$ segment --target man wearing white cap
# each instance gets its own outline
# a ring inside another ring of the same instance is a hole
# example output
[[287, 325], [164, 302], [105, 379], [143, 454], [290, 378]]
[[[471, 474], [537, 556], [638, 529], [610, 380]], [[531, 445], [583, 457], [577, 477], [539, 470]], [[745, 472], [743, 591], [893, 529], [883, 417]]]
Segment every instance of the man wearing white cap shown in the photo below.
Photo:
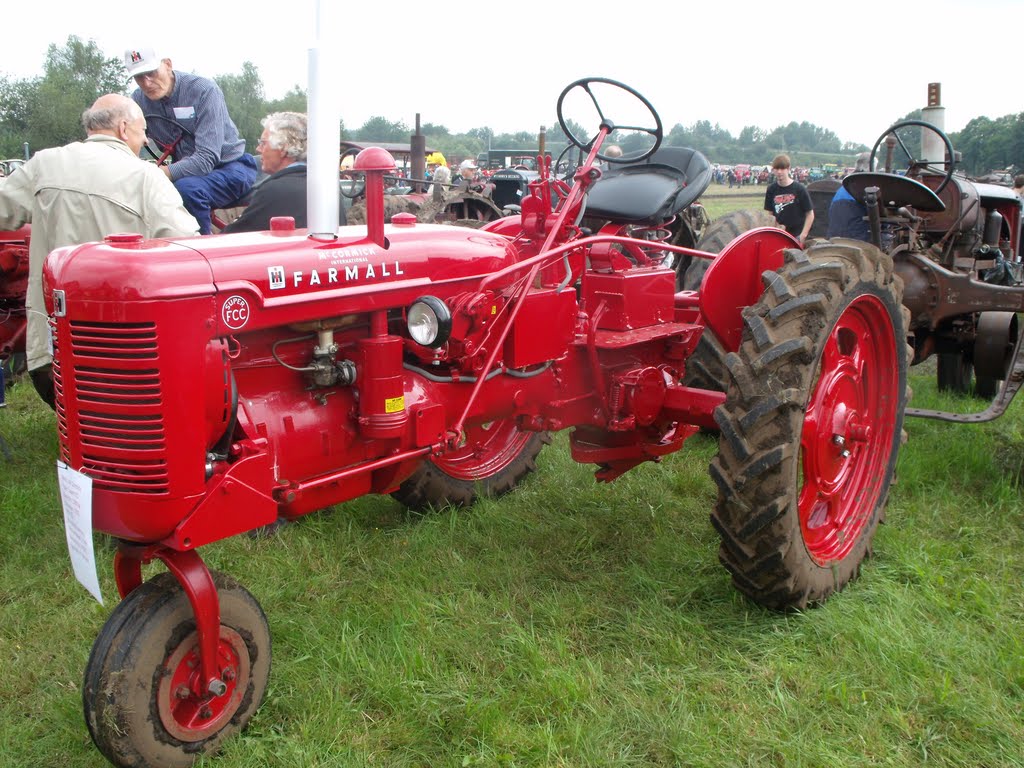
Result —
[[254, 157], [245, 151], [245, 143], [230, 117], [221, 89], [211, 80], [173, 69], [171, 59], [159, 57], [153, 48], [126, 49], [124, 60], [128, 73], [139, 87], [131, 96], [147, 116], [149, 136], [165, 149], [173, 145], [172, 162], [161, 168], [181, 194], [186, 208], [197, 218], [203, 235], [211, 232], [210, 210], [215, 208], [226, 207], [249, 192], [256, 178], [258, 167]]

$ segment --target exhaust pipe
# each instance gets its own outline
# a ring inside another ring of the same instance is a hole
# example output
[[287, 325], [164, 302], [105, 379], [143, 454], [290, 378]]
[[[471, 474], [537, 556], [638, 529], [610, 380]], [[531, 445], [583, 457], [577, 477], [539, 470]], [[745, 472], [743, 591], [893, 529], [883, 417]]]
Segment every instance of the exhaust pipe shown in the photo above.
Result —
[[339, 176], [340, 153], [341, 92], [336, 80], [332, 88], [330, 81], [332, 73], [336, 75], [340, 70], [332, 67], [325, 43], [328, 32], [325, 15], [329, 3], [324, 0], [316, 0], [316, 25], [314, 47], [309, 50], [308, 143], [307, 187], [307, 215], [309, 235], [318, 240], [337, 240], [340, 221], [339, 214], [340, 195]]
[[[945, 109], [941, 104], [941, 83], [929, 83], [928, 88], [928, 105], [922, 111], [922, 119], [937, 127], [940, 131], [945, 131], [944, 122]], [[934, 165], [942, 165], [945, 161], [946, 148], [943, 142], [935, 132], [921, 128], [922, 142], [922, 156], [925, 161]], [[950, 158], [949, 162], [953, 162], [956, 158]]]

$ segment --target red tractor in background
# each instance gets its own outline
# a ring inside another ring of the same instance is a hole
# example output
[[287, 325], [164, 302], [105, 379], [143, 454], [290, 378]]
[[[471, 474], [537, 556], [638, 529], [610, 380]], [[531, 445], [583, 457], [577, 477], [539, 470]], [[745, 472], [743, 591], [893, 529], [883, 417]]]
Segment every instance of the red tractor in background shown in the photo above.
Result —
[[27, 323], [25, 304], [29, 275], [29, 247], [30, 227], [27, 225], [16, 231], [0, 231], [0, 367], [0, 404], [4, 403], [4, 386], [11, 376], [20, 372], [24, 367], [25, 339]]
[[[86, 723], [97, 748], [115, 765], [186, 766], [244, 727], [263, 699], [271, 665], [269, 624], [254, 597], [232, 578], [208, 570], [198, 550], [206, 544], [370, 493], [391, 494], [410, 507], [470, 503], [481, 493], [504, 493], [522, 481], [551, 431], [569, 429], [573, 459], [594, 465], [600, 482], [678, 450], [702, 426], [720, 429], [720, 447], [710, 469], [720, 492], [711, 520], [721, 537], [720, 557], [740, 590], [768, 608], [793, 609], [822, 601], [856, 576], [883, 512], [902, 434], [908, 354], [901, 288], [890, 259], [868, 243], [821, 244], [804, 251], [785, 231], [769, 227], [745, 232], [716, 255], [671, 244], [664, 220], [686, 188], [686, 177], [653, 162], [663, 137], [662, 122], [646, 98], [616, 81], [590, 77], [570, 84], [558, 99], [559, 124], [586, 156], [568, 184], [544, 165], [516, 214], [476, 229], [424, 224], [403, 213], [384, 221], [384, 180], [394, 161], [380, 148], [361, 151], [353, 168], [366, 176], [367, 225], [297, 231], [288, 218], [275, 220], [270, 232], [148, 242], [131, 234], [53, 252], [45, 263], [44, 290], [51, 317], [61, 461], [90, 481], [93, 527], [117, 539], [114, 572], [122, 599], [97, 637], [86, 668], [83, 695]], [[703, 334], [712, 334], [726, 354], [729, 379], [724, 393], [684, 386], [687, 361]], [[672, 255], [713, 260], [699, 291], [677, 291]], [[603, 194], [599, 211], [587, 210], [590, 194], [604, 174], [598, 163], [635, 165], [617, 184], [630, 195]], [[601, 152], [612, 131], [636, 133], [645, 149], [619, 158]], [[143, 583], [142, 564], [160, 560], [169, 570]], [[602, 225], [591, 231], [580, 226], [588, 212]], [[595, 126], [593, 135], [576, 136], [579, 125]]]

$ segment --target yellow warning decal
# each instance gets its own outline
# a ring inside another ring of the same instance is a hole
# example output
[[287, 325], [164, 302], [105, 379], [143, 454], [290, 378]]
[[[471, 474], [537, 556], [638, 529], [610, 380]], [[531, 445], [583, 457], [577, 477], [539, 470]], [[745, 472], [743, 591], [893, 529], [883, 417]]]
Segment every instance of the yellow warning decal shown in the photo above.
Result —
[[389, 414], [399, 412], [404, 410], [404, 396], [393, 398], [387, 398], [385, 401], [385, 412]]

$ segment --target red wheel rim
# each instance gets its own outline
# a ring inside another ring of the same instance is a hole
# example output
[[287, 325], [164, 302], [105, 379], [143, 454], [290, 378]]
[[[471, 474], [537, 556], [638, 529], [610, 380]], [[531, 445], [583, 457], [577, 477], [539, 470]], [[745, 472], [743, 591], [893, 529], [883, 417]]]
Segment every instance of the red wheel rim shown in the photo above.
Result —
[[240, 635], [229, 627], [221, 626], [220, 640], [217, 652], [217, 663], [227, 688], [222, 696], [199, 695], [201, 671], [197, 632], [192, 632], [169, 654], [165, 662], [157, 695], [160, 720], [169, 734], [182, 741], [193, 742], [208, 738], [222, 729], [238, 709], [248, 685], [250, 670], [248, 650]]
[[471, 482], [489, 478], [507, 468], [519, 455], [534, 433], [519, 431], [514, 420], [506, 419], [466, 427], [466, 439], [463, 445], [455, 451], [432, 459], [436, 466], [453, 478]]
[[815, 562], [824, 567], [841, 560], [853, 549], [871, 518], [882, 491], [896, 426], [900, 398], [896, 346], [890, 316], [881, 300], [871, 294], [858, 297], [846, 308], [832, 330], [822, 352], [818, 380], [807, 406], [801, 438], [802, 485], [797, 503], [804, 545]]

